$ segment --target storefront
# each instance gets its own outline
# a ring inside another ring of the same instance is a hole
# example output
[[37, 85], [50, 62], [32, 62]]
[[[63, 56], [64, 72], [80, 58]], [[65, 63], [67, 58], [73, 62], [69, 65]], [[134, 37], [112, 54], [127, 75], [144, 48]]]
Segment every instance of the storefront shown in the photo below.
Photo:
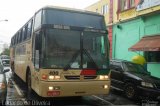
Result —
[[128, 49], [131, 51], [142, 51], [144, 52], [144, 56], [147, 61], [147, 67], [148, 71], [150, 71], [152, 75], [160, 78], [160, 35], [154, 35], [150, 36], [146, 36], [142, 38], [141, 39], [140, 41]]
[[[115, 59], [122, 59], [131, 61], [133, 56], [140, 55], [144, 56], [146, 58], [147, 62], [147, 68], [148, 70], [153, 76], [158, 77], [160, 78], [160, 14], [154, 13], [146, 15], [139, 17], [138, 17], [134, 19], [119, 23], [115, 24], [113, 27], [113, 35], [112, 58]], [[131, 49], [135, 44], [138, 45], [139, 48]], [[127, 49], [131, 48], [130, 49], [130, 50]]]

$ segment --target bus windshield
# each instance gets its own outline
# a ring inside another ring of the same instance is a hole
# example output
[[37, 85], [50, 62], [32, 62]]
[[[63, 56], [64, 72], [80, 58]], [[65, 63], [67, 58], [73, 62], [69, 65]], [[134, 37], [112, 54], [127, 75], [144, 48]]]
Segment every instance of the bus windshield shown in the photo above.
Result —
[[105, 47], [105, 38], [104, 34], [92, 32], [73, 31], [69, 30], [49, 29], [47, 29], [45, 33], [45, 50], [43, 62], [41, 65], [42, 67], [47, 68], [68, 68], [72, 69], [89, 68], [107, 68], [107, 60], [105, 56], [106, 52]]

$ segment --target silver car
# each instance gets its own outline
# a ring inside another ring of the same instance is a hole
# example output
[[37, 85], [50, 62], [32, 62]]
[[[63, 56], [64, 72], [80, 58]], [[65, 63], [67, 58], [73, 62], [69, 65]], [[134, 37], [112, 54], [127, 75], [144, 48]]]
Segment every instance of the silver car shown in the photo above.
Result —
[[5, 73], [9, 71], [9, 69], [4, 69], [2, 64], [0, 62], [0, 102], [3, 103], [6, 101], [7, 91], [7, 82]]
[[3, 66], [3, 69], [6, 70], [6, 69], [9, 70], [9, 71], [5, 73], [7, 82], [8, 85], [11, 81], [10, 81], [12, 78], [12, 72], [10, 66], [10, 59], [6, 58], [4, 58], [2, 59], [1, 57], [0, 62]]

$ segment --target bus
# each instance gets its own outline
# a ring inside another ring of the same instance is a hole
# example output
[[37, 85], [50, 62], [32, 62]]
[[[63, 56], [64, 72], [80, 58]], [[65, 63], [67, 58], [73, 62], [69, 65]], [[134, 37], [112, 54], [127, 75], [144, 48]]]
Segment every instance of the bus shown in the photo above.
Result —
[[109, 57], [109, 44], [106, 27], [104, 20], [104, 16], [97, 13], [87, 11], [83, 10], [59, 7], [46, 6], [37, 11], [31, 19], [23, 26], [17, 31], [11, 39], [10, 51], [11, 63], [11, 67], [15, 75], [22, 79], [26, 83], [28, 92], [33, 91], [42, 97], [59, 97], [76, 96], [80, 96], [102, 94], [108, 94], [110, 90], [110, 80]]

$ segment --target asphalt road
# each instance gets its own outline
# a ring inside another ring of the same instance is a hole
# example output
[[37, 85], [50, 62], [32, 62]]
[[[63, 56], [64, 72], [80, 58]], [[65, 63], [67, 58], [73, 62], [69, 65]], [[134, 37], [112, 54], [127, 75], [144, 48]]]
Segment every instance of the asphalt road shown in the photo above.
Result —
[[[142, 106], [140, 105], [146, 106], [148, 105], [142, 105], [144, 104], [143, 103], [129, 100], [123, 96], [123, 93], [119, 91], [111, 90], [110, 94], [108, 95], [95, 95], [79, 97], [74, 97], [56, 98], [48, 99], [42, 98], [37, 95], [33, 93], [30, 97], [30, 100], [27, 99], [26, 85], [18, 78], [15, 78], [15, 80], [12, 80], [12, 84], [9, 86], [8, 87], [7, 99], [6, 104], [8, 106], [18, 106], [16, 105], [23, 106], [31, 105], [35, 106], [39, 105], [50, 106], [121, 106]], [[157, 105], [153, 105], [151, 106], [156, 106]], [[150, 106], [152, 105], [149, 105]]]

